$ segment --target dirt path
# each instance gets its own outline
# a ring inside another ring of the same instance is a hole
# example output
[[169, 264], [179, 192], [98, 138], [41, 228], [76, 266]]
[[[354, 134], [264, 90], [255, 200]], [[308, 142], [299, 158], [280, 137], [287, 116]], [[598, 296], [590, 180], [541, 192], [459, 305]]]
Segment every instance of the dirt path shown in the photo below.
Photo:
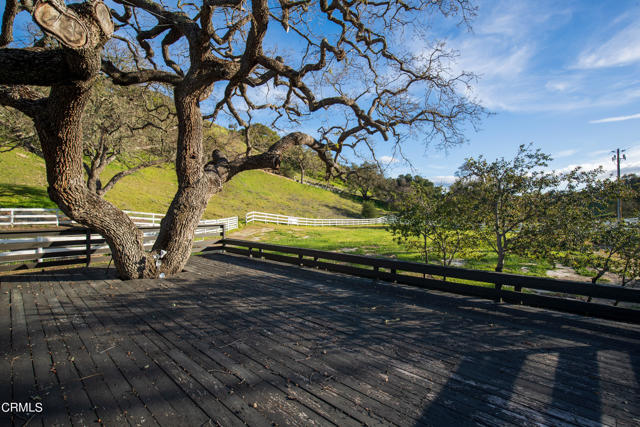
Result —
[[[580, 275], [574, 271], [574, 269], [570, 267], [558, 264], [554, 270], [547, 270], [546, 275], [550, 277], [562, 280], [567, 280], [583, 282], [590, 282], [590, 278]], [[619, 284], [619, 278], [615, 274], [609, 273], [605, 273], [601, 279], [605, 279], [605, 283], [615, 285]], [[600, 284], [603, 281], [599, 281]]]
[[274, 227], [267, 226], [263, 227], [255, 227], [249, 226], [241, 229], [237, 231], [232, 232], [229, 237], [236, 239], [244, 240], [259, 241], [264, 234], [274, 230]]

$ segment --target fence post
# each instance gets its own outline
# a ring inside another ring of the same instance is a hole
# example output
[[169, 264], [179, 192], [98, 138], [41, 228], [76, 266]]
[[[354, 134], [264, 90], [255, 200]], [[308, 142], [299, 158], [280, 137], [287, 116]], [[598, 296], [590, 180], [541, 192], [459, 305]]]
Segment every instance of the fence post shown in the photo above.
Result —
[[10, 211], [10, 226], [13, 227], [14, 223], [14, 211], [12, 208]]
[[[43, 247], [39, 244], [37, 248], [37, 254], [43, 254], [44, 252]], [[42, 236], [37, 236], [36, 241], [39, 243], [44, 241], [44, 237]], [[38, 258], [37, 261], [37, 263], [41, 263], [43, 262], [43, 258]]]
[[86, 267], [89, 267], [91, 260], [91, 230], [87, 230], [86, 233]]

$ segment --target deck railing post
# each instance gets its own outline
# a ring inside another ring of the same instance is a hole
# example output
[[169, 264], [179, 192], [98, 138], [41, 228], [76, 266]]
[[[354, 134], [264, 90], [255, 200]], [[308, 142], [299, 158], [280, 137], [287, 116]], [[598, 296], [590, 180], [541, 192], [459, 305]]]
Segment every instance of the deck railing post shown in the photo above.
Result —
[[[501, 291], [502, 287], [502, 284], [500, 283], [494, 283], [495, 287], [495, 288], [497, 291]], [[494, 300], [498, 303], [502, 301], [500, 294], [499, 296], [498, 294]]]

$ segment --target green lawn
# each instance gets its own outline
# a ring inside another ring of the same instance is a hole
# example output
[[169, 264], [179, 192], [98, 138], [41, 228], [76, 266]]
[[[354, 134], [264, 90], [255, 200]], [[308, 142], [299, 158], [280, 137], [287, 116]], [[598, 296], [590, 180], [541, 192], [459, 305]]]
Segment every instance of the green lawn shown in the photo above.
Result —
[[[354, 227], [298, 227], [270, 224], [254, 223], [232, 234], [228, 237], [244, 239], [255, 238], [262, 242], [331, 251], [395, 258], [408, 261], [423, 262], [423, 258], [417, 251], [409, 250], [394, 241], [391, 234], [382, 226]], [[538, 276], [546, 276], [546, 271], [554, 267], [546, 261], [535, 260], [516, 256], [509, 256], [506, 261], [504, 271], [511, 273]], [[461, 262], [461, 267], [483, 270], [494, 270], [497, 258], [495, 254], [489, 252], [488, 248], [481, 248], [473, 254], [466, 254]]]
[[[250, 171], [240, 174], [227, 184], [221, 193], [213, 196], [203, 217], [212, 218], [235, 216], [243, 218], [247, 211], [259, 211], [297, 216], [320, 218], [360, 217], [361, 205], [353, 199], [314, 187], [300, 184], [288, 179], [261, 171]], [[18, 149], [0, 154], [0, 207], [56, 207], [48, 198], [46, 190], [46, 182], [44, 162], [38, 157], [23, 150]], [[177, 181], [173, 168], [169, 165], [162, 167], [147, 168], [123, 179], [104, 197], [122, 209], [162, 213], [166, 210], [177, 188]], [[108, 167], [103, 182], [120, 170], [121, 166], [116, 165]]]

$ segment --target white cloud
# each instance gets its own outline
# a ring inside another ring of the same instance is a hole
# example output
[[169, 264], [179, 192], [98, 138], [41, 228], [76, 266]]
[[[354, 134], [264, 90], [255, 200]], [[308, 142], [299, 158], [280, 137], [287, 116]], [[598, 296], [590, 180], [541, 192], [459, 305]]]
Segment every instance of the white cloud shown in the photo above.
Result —
[[615, 34], [609, 39], [597, 46], [585, 49], [578, 57], [575, 68], [584, 69], [589, 69], [620, 66], [631, 64], [640, 61], [640, 21], [637, 19]]
[[456, 179], [456, 177], [452, 175], [441, 175], [439, 176], [434, 176], [427, 178], [430, 180], [435, 184], [438, 185], [450, 185], [454, 183]]
[[391, 164], [399, 162], [398, 161], [398, 159], [393, 158], [395, 157], [384, 155], [386, 156], [381, 156], [379, 159], [381, 163], [387, 164]]
[[[616, 172], [616, 163], [611, 160], [610, 150], [598, 150], [598, 153], [601, 153], [602, 160], [585, 162], [578, 164], [571, 164], [559, 170], [562, 172], [568, 172], [576, 167], [580, 167], [586, 170], [592, 170], [602, 166], [604, 170], [603, 176], [609, 176]], [[626, 150], [626, 160], [621, 161], [621, 174], [640, 173], [640, 145], [637, 145]]]
[[624, 28], [591, 50], [567, 51], [553, 62], [547, 60], [557, 48], [558, 39], [572, 30], [574, 9], [581, 9], [578, 5], [558, 7], [557, 2], [542, 1], [537, 3], [487, 0], [479, 10], [479, 15], [474, 25], [474, 32], [461, 34], [449, 41], [449, 46], [460, 53], [451, 69], [474, 72], [479, 78], [468, 95], [492, 111], [533, 112], [565, 112], [588, 108], [618, 107], [640, 100], [640, 88], [636, 74], [626, 70], [619, 71], [613, 78], [609, 69], [589, 70], [575, 66], [580, 56], [584, 64], [589, 55], [603, 55], [610, 49], [609, 62], [623, 64], [640, 55], [640, 25], [629, 25], [630, 15], [621, 15], [608, 28]]
[[589, 123], [593, 124], [602, 123], [616, 122], [630, 120], [636, 119], [640, 119], [640, 113], [636, 114], [626, 116], [622, 116], [612, 117], [601, 119], [589, 121]]
[[566, 149], [568, 150], [563, 150], [553, 154], [552, 157], [555, 159], [570, 157], [579, 152], [575, 149]]

